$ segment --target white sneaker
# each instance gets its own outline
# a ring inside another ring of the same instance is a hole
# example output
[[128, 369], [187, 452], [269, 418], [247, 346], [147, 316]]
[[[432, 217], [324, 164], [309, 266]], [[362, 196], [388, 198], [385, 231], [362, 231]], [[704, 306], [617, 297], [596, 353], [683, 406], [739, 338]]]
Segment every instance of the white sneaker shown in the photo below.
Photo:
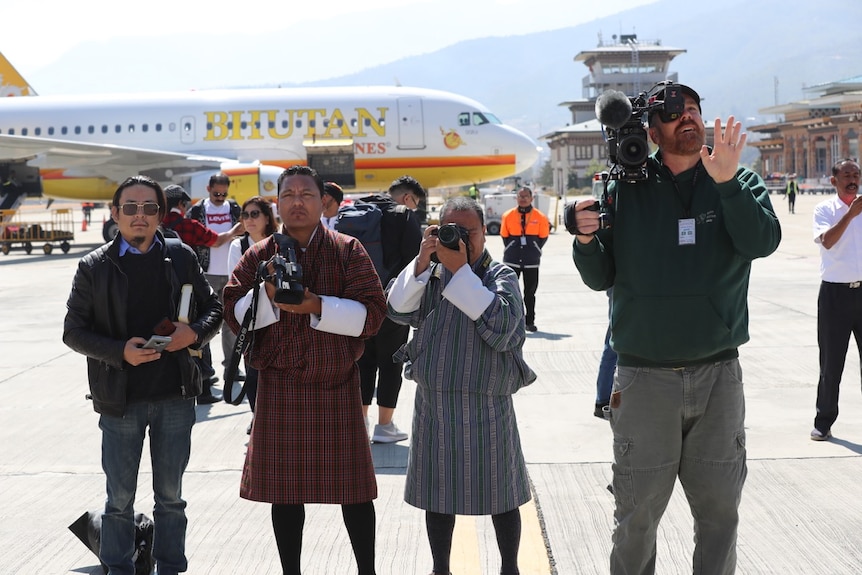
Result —
[[376, 424], [374, 428], [374, 432], [371, 440], [376, 443], [392, 443], [402, 441], [408, 439], [408, 434], [400, 430], [393, 421], [385, 425]]

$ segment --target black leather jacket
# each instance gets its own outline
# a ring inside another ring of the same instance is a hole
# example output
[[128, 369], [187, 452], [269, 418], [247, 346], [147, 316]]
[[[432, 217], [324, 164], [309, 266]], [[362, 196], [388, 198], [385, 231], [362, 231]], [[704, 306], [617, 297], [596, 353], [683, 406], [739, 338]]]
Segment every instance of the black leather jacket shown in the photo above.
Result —
[[[80, 260], [67, 305], [67, 313], [64, 324], [63, 342], [72, 349], [87, 356], [89, 386], [95, 412], [122, 417], [126, 404], [127, 365], [123, 359], [124, 348], [129, 336], [126, 325], [127, 279], [119, 264], [120, 235], [115, 239], [85, 256]], [[161, 245], [164, 261], [164, 271], [171, 287], [172, 322], [177, 320], [176, 314], [182, 284], [193, 284], [193, 302], [190, 326], [198, 335], [197, 347], [209, 341], [219, 329], [222, 318], [222, 306], [205, 277], [191, 248], [179, 242], [167, 242], [161, 233], [157, 232]], [[201, 374], [190, 354], [179, 353], [183, 396], [194, 397], [202, 392]]]

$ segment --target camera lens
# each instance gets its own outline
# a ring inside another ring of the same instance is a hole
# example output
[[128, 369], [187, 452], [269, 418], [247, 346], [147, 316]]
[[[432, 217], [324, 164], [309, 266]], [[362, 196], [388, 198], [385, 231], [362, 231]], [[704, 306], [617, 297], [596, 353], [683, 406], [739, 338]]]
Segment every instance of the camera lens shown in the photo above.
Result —
[[619, 163], [627, 167], [639, 167], [646, 161], [649, 155], [649, 147], [645, 137], [645, 131], [642, 135], [639, 133], [628, 134], [619, 141], [618, 148], [618, 159]]
[[438, 238], [441, 243], [447, 247], [453, 244], [457, 245], [460, 239], [460, 235], [456, 227], [449, 225], [443, 225], [438, 230]]

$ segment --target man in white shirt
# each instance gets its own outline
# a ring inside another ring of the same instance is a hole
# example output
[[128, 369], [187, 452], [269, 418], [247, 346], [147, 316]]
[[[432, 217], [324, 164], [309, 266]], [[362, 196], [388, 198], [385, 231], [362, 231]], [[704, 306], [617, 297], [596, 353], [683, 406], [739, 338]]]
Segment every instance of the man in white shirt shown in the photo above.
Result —
[[831, 427], [837, 419], [840, 380], [844, 369], [850, 334], [854, 334], [858, 347], [862, 348], [862, 241], [862, 218], [857, 218], [862, 211], [862, 197], [858, 196], [860, 181], [860, 164], [853, 159], [842, 159], [833, 164], [831, 182], [837, 192], [836, 196], [821, 202], [815, 207], [813, 219], [813, 239], [820, 247], [822, 280], [818, 300], [818, 342], [820, 350], [820, 369], [814, 426], [810, 436], [813, 441], [824, 441], [832, 437]]
[[[237, 202], [227, 198], [231, 179], [225, 174], [220, 172], [211, 176], [207, 188], [209, 197], [198, 203], [189, 210], [187, 217], [198, 220], [208, 228], [218, 234], [230, 231], [240, 224], [235, 233], [242, 233], [240, 218], [241, 209]], [[194, 247], [207, 279], [222, 302], [222, 292], [231, 271], [228, 267], [228, 257], [230, 246], [230, 241], [220, 245], [209, 247], [204, 246]], [[221, 339], [224, 357], [229, 358], [232, 352], [236, 335], [223, 323], [221, 331]], [[212, 363], [209, 344], [203, 350], [204, 359], [203, 374], [205, 381], [209, 380], [210, 384], [217, 380]], [[237, 379], [244, 380], [244, 374], [238, 372]]]
[[339, 185], [333, 182], [325, 182], [322, 199], [323, 203], [323, 213], [321, 216], [321, 221], [329, 230], [335, 230], [335, 225], [337, 221], [338, 210], [343, 199], [343, 190]]

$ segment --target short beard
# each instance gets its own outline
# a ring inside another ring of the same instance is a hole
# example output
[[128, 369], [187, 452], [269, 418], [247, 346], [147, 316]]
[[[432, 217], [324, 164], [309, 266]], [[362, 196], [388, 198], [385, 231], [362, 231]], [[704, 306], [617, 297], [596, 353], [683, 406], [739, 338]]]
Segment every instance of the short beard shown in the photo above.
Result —
[[140, 248], [147, 239], [143, 236], [134, 236], [128, 240], [127, 240], [130, 245], [136, 248]]

